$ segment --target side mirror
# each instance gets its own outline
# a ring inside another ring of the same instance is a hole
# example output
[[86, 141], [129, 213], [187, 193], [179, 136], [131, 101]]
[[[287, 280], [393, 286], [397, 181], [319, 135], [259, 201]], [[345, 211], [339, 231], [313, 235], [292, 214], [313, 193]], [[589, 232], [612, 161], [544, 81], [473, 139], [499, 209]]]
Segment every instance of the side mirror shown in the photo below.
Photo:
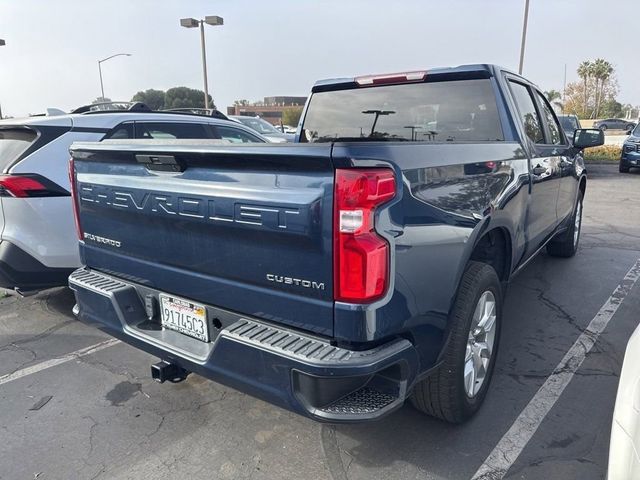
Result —
[[573, 143], [574, 147], [580, 149], [592, 147], [599, 146], [604, 144], [604, 132], [599, 129], [578, 129], [574, 131]]

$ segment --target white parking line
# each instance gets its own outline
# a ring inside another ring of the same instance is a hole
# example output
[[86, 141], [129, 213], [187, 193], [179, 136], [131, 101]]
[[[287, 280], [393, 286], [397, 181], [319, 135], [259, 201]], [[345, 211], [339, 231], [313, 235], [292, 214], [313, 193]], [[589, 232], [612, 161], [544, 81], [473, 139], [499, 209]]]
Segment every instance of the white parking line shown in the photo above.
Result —
[[84, 348], [57, 358], [51, 359], [31, 366], [6, 375], [0, 376], [0, 385], [2, 385], [24, 377], [44, 370], [94, 353], [120, 343], [120, 341], [116, 339], [111, 339], [106, 341]]
[[640, 259], [638, 259], [609, 298], [604, 304], [555, 369], [518, 417], [472, 478], [472, 480], [497, 480], [502, 479], [509, 469], [513, 465], [544, 419], [570, 382], [603, 331], [627, 295], [640, 277]]

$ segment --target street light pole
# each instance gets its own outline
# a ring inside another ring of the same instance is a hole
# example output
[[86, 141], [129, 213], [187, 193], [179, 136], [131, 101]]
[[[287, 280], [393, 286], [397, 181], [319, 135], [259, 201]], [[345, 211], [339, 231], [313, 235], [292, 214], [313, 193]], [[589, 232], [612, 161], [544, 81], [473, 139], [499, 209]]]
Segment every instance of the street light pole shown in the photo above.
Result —
[[205, 39], [204, 26], [204, 21], [200, 20], [201, 47], [202, 63], [203, 67], [204, 87], [204, 91], [205, 109], [209, 109], [208, 77], [207, 79], [206, 53]]
[[99, 73], [100, 79], [101, 93], [101, 97], [103, 101], [105, 97], [104, 92], [103, 80], [101, 68], [101, 63], [102, 63], [113, 58], [120, 56], [131, 56], [131, 54], [127, 53], [118, 53], [105, 58], [101, 60], [98, 60]]
[[[5, 40], [4, 39], [0, 39], [0, 46], [5, 46], [6, 44]], [[2, 110], [0, 105], [0, 121], [3, 117], [2, 114]]]
[[518, 74], [522, 74], [523, 70], [524, 56], [525, 51], [526, 37], [528, 21], [529, 4], [529, 0], [525, 0], [525, 9], [523, 25], [521, 44], [520, 58]]
[[205, 16], [204, 19], [186, 18], [180, 19], [180, 26], [187, 28], [191, 28], [200, 27], [201, 44], [201, 51], [203, 71], [204, 87], [204, 99], [205, 109], [209, 108], [208, 77], [207, 73], [205, 40], [204, 25], [205, 23], [212, 26], [222, 26], [224, 22], [223, 18], [218, 16]]

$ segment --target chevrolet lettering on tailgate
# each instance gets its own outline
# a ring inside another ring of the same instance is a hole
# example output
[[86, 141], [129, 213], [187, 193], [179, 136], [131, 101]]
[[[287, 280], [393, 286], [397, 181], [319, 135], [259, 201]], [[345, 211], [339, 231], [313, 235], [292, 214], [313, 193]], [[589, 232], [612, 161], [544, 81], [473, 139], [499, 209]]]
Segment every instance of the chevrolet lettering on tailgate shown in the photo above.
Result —
[[226, 198], [181, 196], [170, 193], [158, 192], [139, 191], [117, 187], [84, 183], [79, 183], [78, 189], [80, 201], [121, 210], [126, 209], [163, 216], [185, 217], [212, 222], [230, 222], [253, 226], [261, 226], [273, 230], [304, 233], [308, 231], [309, 217], [308, 208], [292, 208], [274, 205], [262, 205], [243, 203]]

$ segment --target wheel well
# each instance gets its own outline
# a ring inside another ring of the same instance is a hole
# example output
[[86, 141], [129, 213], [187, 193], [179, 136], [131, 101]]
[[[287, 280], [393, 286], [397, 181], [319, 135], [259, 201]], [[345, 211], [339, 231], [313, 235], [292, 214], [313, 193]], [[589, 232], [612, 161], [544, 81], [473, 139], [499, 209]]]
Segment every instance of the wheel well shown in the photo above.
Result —
[[503, 282], [507, 281], [510, 275], [511, 261], [511, 249], [510, 238], [506, 232], [501, 228], [495, 228], [485, 233], [475, 246], [470, 258], [472, 260], [489, 264], [494, 268], [500, 279]]

